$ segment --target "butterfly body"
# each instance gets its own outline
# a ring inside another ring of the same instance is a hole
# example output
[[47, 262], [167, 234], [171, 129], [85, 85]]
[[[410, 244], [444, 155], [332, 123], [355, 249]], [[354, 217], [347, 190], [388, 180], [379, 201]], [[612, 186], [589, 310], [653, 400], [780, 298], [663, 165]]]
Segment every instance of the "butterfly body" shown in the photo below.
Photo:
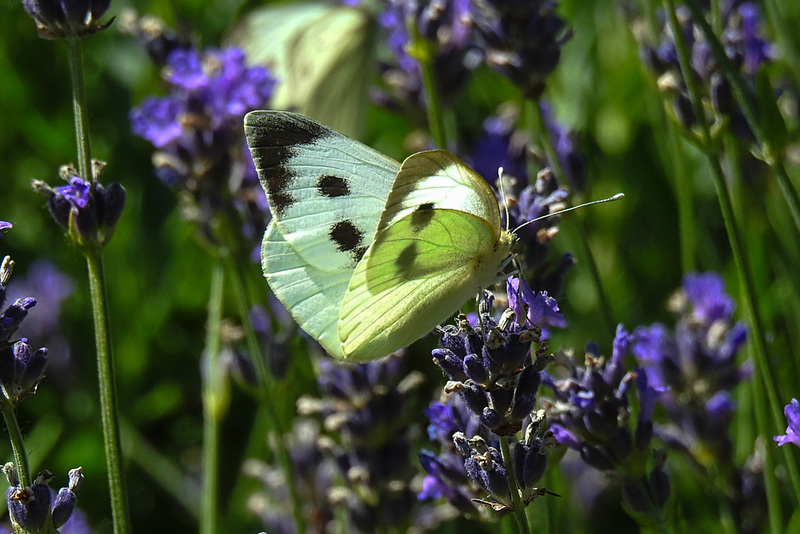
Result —
[[401, 164], [364, 145], [298, 114], [258, 110], [245, 116], [245, 134], [273, 215], [262, 244], [262, 266], [269, 286], [302, 327], [332, 355], [346, 360], [365, 361], [384, 356], [416, 340], [441, 322], [481, 288], [493, 283], [516, 238], [502, 227], [497, 200], [486, 182], [455, 156], [445, 151], [428, 151], [412, 155]]

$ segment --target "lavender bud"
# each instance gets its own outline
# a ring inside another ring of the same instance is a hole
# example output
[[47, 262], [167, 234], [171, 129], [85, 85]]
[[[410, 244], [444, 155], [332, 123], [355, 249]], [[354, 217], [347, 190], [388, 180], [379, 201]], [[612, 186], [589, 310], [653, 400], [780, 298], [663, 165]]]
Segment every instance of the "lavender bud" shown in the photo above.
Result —
[[70, 38], [85, 38], [107, 28], [112, 23], [113, 19], [103, 25], [96, 21], [106, 13], [111, 0], [23, 0], [23, 6], [36, 23], [39, 32], [39, 36], [45, 39]]
[[589, 445], [583, 444], [580, 450], [580, 454], [583, 460], [589, 465], [601, 471], [610, 471], [614, 469], [614, 464], [608, 457], [608, 456], [595, 447]]
[[685, 95], [679, 93], [674, 96], [673, 101], [673, 110], [678, 121], [687, 129], [691, 129], [697, 121], [691, 102]]
[[623, 484], [622, 493], [622, 497], [624, 502], [629, 508], [635, 512], [643, 514], [650, 514], [650, 502], [645, 489], [641, 484], [631, 481], [627, 481]]
[[669, 478], [665, 471], [660, 467], [655, 467], [650, 473], [648, 483], [651, 495], [652, 495], [655, 504], [660, 510], [664, 507], [670, 496], [670, 483]]

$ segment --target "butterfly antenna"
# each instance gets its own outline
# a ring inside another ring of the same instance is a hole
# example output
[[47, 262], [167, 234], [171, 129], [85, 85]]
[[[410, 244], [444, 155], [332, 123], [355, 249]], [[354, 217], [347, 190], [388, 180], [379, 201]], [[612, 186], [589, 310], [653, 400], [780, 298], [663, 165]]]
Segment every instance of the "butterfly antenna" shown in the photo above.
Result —
[[543, 219], [558, 215], [577, 209], [596, 204], [610, 202], [624, 198], [624, 193], [618, 193], [608, 198], [591, 201], [567, 208], [555, 211], [528, 221], [518, 226], [513, 232], [516, 232], [525, 226]]

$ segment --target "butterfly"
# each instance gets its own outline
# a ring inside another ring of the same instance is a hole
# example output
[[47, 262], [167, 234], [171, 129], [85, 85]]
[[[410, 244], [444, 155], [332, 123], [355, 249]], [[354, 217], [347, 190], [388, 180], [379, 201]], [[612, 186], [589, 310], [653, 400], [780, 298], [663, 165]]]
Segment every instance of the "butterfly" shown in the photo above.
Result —
[[335, 357], [351, 361], [366, 361], [385, 356], [412, 343], [449, 317], [460, 305], [496, 280], [498, 270], [509, 256], [516, 237], [502, 227], [498, 201], [486, 181], [453, 154], [439, 149], [412, 154], [401, 164], [371, 148], [299, 114], [277, 111], [252, 111], [244, 119], [246, 138], [273, 217], [263, 237], [261, 266], [270, 287], [301, 327]]

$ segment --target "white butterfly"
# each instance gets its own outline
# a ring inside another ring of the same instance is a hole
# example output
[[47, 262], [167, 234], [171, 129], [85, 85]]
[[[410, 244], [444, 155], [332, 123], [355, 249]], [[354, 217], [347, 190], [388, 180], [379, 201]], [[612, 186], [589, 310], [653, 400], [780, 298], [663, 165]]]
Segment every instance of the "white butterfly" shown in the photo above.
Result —
[[417, 153], [407, 158], [402, 165], [378, 152], [299, 114], [273, 111], [253, 111], [244, 118], [246, 137], [273, 215], [262, 244], [262, 267], [269, 286], [303, 329], [320, 342], [331, 355], [347, 360], [364, 361], [382, 357], [417, 340], [454, 312], [464, 302], [495, 281], [498, 270], [508, 256], [516, 238], [502, 227], [497, 199], [484, 179], [450, 152], [436, 150]]

